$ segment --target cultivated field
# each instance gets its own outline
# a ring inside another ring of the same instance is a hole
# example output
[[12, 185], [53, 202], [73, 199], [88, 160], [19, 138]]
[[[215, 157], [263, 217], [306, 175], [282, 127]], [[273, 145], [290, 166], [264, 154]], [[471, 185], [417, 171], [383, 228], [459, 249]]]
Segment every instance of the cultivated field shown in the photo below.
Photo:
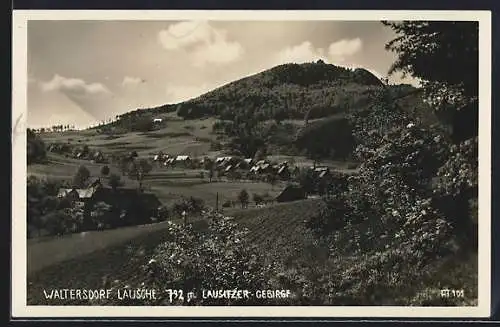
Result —
[[215, 140], [215, 135], [211, 133], [213, 123], [214, 119], [186, 121], [180, 120], [168, 120], [165, 128], [150, 132], [131, 132], [123, 134], [116, 134], [110, 135], [98, 133], [98, 130], [92, 130], [44, 133], [42, 137], [47, 144], [54, 142], [69, 142], [75, 144], [87, 144], [89, 147], [101, 150], [107, 154], [111, 153], [127, 151], [137, 151], [140, 156], [147, 156], [162, 151], [166, 153], [181, 154], [196, 156], [209, 152], [211, 140]]
[[[52, 289], [68, 287], [85, 289], [94, 288], [99, 288], [103, 286], [103, 278], [107, 277], [117, 280], [117, 286], [133, 285], [142, 280], [141, 265], [145, 264], [155, 247], [161, 242], [167, 240], [166, 223], [152, 225], [122, 228], [110, 231], [88, 233], [84, 236], [80, 235], [75, 235], [55, 240], [28, 243], [28, 255], [33, 261], [29, 269], [31, 273], [28, 277], [28, 304], [44, 304], [43, 289]], [[304, 200], [284, 204], [280, 204], [267, 208], [257, 208], [231, 213], [238, 224], [249, 229], [250, 233], [248, 240], [253, 243], [259, 245], [263, 255], [267, 253], [270, 258], [276, 255], [283, 258], [297, 256], [299, 249], [309, 249], [311, 244], [303, 221], [319, 211], [319, 200]], [[57, 257], [48, 259], [41, 255], [45, 251], [55, 251], [59, 253]]]

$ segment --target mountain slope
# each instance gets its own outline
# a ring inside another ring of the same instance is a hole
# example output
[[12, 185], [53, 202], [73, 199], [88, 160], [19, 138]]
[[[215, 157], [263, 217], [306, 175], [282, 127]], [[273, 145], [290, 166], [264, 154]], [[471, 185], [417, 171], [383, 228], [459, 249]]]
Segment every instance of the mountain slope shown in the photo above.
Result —
[[364, 99], [363, 92], [381, 87], [382, 83], [374, 75], [363, 69], [352, 70], [318, 62], [319, 63], [293, 64], [281, 65], [257, 74], [235, 81], [192, 100], [179, 104], [177, 108], [178, 115], [185, 118], [196, 118], [217, 115], [224, 119], [232, 120], [237, 116], [251, 116], [258, 121], [275, 118], [282, 119], [289, 118], [302, 119], [307, 111], [311, 110], [310, 118], [319, 118], [344, 111], [347, 106], [351, 106]]
[[[292, 151], [323, 157], [347, 158], [355, 145], [346, 116], [364, 111], [369, 113], [372, 105], [377, 105], [378, 95], [382, 89], [388, 90], [395, 103], [420, 120], [433, 121], [432, 115], [423, 102], [419, 90], [409, 85], [385, 85], [375, 76], [364, 69], [348, 69], [319, 61], [314, 63], [296, 64], [284, 64], [227, 84], [198, 97], [181, 103], [164, 105], [154, 108], [137, 110], [121, 115], [119, 120], [107, 126], [100, 126], [101, 129], [114, 133], [119, 130], [123, 132], [137, 131], [144, 132], [168, 126], [168, 122], [155, 126], [152, 119], [162, 117], [167, 120], [178, 119], [199, 119], [209, 117], [218, 119], [221, 126], [226, 125], [216, 136], [227, 144], [244, 142], [249, 139], [259, 139], [257, 143], [281, 148], [280, 152]], [[256, 148], [244, 152], [244, 156], [253, 156]], [[327, 121], [308, 124], [311, 120], [328, 118]], [[288, 123], [289, 119], [302, 121], [307, 124]], [[231, 150], [242, 148], [236, 144]], [[268, 124], [274, 120], [276, 124]], [[217, 126], [213, 125], [214, 133]]]
[[136, 110], [120, 115], [121, 119], [132, 117], [157, 115], [175, 111], [181, 117], [188, 119], [194, 119], [206, 116], [217, 116], [222, 119], [233, 120], [237, 116], [250, 116], [259, 121], [276, 118], [281, 119], [303, 119], [306, 112], [310, 111], [309, 119], [319, 118], [345, 111], [348, 106], [362, 105], [369, 102], [370, 92], [383, 86], [381, 81], [367, 70], [358, 68], [354, 70], [336, 66], [319, 61], [314, 63], [280, 65], [265, 71], [238, 80], [225, 85], [193, 99], [177, 104], [165, 105], [153, 108]]

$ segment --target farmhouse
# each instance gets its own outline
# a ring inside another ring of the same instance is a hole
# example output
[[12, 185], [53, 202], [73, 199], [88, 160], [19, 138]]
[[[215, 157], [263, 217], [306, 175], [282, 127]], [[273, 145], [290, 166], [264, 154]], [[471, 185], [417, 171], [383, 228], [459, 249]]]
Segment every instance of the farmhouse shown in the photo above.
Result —
[[276, 201], [279, 202], [289, 202], [294, 201], [301, 200], [306, 198], [306, 193], [303, 187], [294, 185], [289, 185], [276, 197]]
[[94, 161], [99, 163], [104, 161], [105, 159], [103, 153], [100, 151], [96, 151], [93, 156], [93, 159]]
[[185, 155], [178, 155], [175, 159], [176, 162], [185, 162], [183, 163], [190, 162], [191, 160], [191, 158], [189, 156]]
[[154, 155], [153, 160], [154, 161], [162, 161], [169, 158], [169, 155], [168, 154], [164, 154], [164, 153], [160, 151], [160, 152]]
[[290, 170], [289, 169], [287, 165], [283, 165], [278, 169], [277, 174], [280, 178], [286, 180], [290, 178], [291, 176]]
[[220, 157], [216, 158], [215, 162], [217, 163], [221, 163], [228, 162], [232, 160], [232, 157], [230, 156], [226, 156], [224, 157]]
[[75, 200], [79, 199], [79, 195], [76, 189], [66, 188], [61, 188], [58, 193], [57, 196], [59, 198], [67, 198], [71, 200]]
[[164, 163], [165, 166], [172, 165], [175, 163], [175, 158], [168, 158]]
[[122, 188], [114, 190], [110, 188], [103, 187], [99, 180], [94, 184], [87, 188], [81, 189], [76, 188], [70, 189], [59, 189], [58, 198], [67, 198], [76, 204], [84, 207], [87, 215], [97, 202], [103, 202], [116, 208], [122, 211], [126, 211], [130, 215], [140, 215], [149, 217], [157, 215], [158, 210], [162, 205], [158, 198], [153, 193], [144, 193], [135, 189], [126, 188]]
[[327, 167], [315, 167], [317, 168], [312, 168], [313, 170], [313, 174], [315, 178], [324, 178], [330, 176], [330, 169]]

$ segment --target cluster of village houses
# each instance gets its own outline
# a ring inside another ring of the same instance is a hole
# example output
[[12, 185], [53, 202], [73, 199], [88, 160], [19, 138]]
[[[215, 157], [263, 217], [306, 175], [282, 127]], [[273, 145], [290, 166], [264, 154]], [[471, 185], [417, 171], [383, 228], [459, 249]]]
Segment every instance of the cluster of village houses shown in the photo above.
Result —
[[[237, 172], [244, 173], [247, 178], [256, 179], [267, 178], [272, 175], [278, 179], [286, 181], [298, 176], [299, 172], [299, 167], [293, 167], [286, 161], [277, 163], [269, 160], [255, 160], [251, 158], [241, 158], [233, 156], [224, 156], [213, 158], [194, 158], [188, 155], [170, 155], [161, 152], [152, 156], [152, 160], [162, 166], [171, 168], [175, 167], [190, 168], [194, 168], [207, 167], [207, 161], [219, 177], [224, 176], [229, 176], [233, 173]], [[84, 159], [89, 160], [93, 163], [106, 163], [107, 159], [101, 150], [91, 150], [85, 151], [81, 148], [76, 147], [72, 147], [68, 144], [62, 143], [54, 143], [49, 146], [48, 151], [63, 154], [63, 153], [76, 159]], [[319, 180], [329, 178], [330, 176], [330, 171], [328, 167], [311, 167], [314, 177]]]
[[83, 159], [90, 160], [94, 163], [105, 163], [106, 159], [102, 151], [96, 150], [85, 152], [83, 148], [75, 147], [69, 144], [63, 143], [53, 143], [48, 146], [47, 151], [60, 154], [64, 154], [69, 157], [76, 159]]
[[[255, 160], [251, 158], [241, 158], [230, 156], [226, 156], [214, 158], [204, 158], [200, 159], [192, 158], [187, 155], [181, 155], [173, 156], [166, 154], [160, 153], [153, 156], [152, 160], [166, 167], [170, 167], [179, 166], [188, 167], [205, 166], [207, 160], [212, 164], [213, 169], [224, 175], [229, 174], [234, 171], [245, 171], [251, 176], [265, 176], [271, 174], [283, 180], [288, 180], [293, 176], [299, 175], [299, 167], [291, 167], [287, 161], [278, 163], [274, 163], [269, 160]], [[329, 167], [311, 167], [316, 178], [325, 178], [329, 176], [330, 172]]]

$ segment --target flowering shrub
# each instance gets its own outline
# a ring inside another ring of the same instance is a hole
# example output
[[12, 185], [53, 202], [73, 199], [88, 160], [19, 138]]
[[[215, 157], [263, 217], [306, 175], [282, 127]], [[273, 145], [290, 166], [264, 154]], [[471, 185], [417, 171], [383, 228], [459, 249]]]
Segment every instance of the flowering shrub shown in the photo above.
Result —
[[199, 198], [193, 197], [188, 197], [190, 198], [183, 197], [183, 198], [175, 203], [172, 208], [172, 211], [179, 215], [180, 215], [184, 212], [188, 213], [199, 214], [202, 212], [205, 206], [203, 200]]
[[[329, 240], [331, 254], [341, 258], [328, 269], [335, 272], [328, 282], [313, 283], [323, 289], [313, 291], [318, 294], [336, 294], [328, 299], [321, 300], [334, 304], [372, 304], [387, 301], [387, 294], [404, 294], [404, 288], [419, 278], [420, 273], [436, 262], [456, 250], [455, 241], [461, 229], [469, 238], [474, 232], [469, 223], [471, 214], [468, 206], [477, 191], [477, 138], [454, 145], [439, 131], [420, 128], [418, 122], [413, 123], [394, 106], [384, 106], [384, 96], [383, 91], [380, 95], [381, 105], [372, 107], [370, 116], [356, 113], [352, 115], [358, 145], [354, 154], [360, 162], [359, 173], [348, 178], [347, 191], [324, 198], [325, 205], [323, 210], [308, 222], [308, 226], [316, 231], [321, 238]], [[305, 281], [322, 274], [309, 270], [303, 270]], [[349, 257], [356, 258], [356, 262], [348, 264]], [[415, 302], [425, 302], [425, 299], [415, 298]], [[346, 269], [335, 269], [339, 265], [350, 268]]]
[[[163, 243], [156, 250], [154, 255], [144, 267], [149, 279], [147, 285], [160, 289], [183, 289], [185, 294], [190, 291], [210, 290], [239, 289], [253, 290], [271, 288], [272, 277], [279, 271], [276, 264], [264, 262], [261, 254], [257, 250], [257, 246], [244, 241], [248, 230], [239, 230], [236, 224], [228, 218], [213, 213], [209, 218], [208, 224], [202, 228], [191, 225], [184, 226], [170, 223], [169, 232], [172, 238], [170, 242]], [[188, 303], [182, 302], [176, 304], [196, 304], [200, 305], [215, 304], [219, 305], [240, 304], [250, 305], [253, 299], [204, 299], [200, 297]], [[159, 302], [163, 304], [169, 304], [168, 294], [164, 294], [163, 298]], [[258, 300], [261, 305], [262, 300]]]
[[434, 190], [435, 194], [457, 196], [462, 192], [478, 188], [478, 138], [477, 138], [467, 140], [457, 145], [453, 145], [450, 150], [450, 155], [447, 161], [439, 170], [437, 175], [438, 181]]

